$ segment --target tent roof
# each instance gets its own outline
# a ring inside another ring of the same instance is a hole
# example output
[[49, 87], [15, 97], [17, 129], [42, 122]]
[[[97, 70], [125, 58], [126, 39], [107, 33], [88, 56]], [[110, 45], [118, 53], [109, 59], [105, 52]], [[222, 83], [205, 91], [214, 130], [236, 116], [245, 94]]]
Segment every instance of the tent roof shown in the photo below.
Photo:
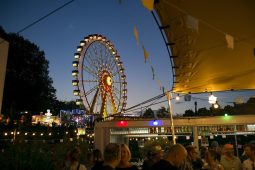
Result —
[[160, 20], [162, 26], [170, 26], [164, 30], [168, 43], [175, 43], [170, 46], [172, 54], [172, 58], [175, 77], [173, 91], [177, 93], [195, 93], [234, 90], [240, 90], [255, 89], [255, 11], [255, 0], [164, 0], [160, 0], [154, 6]]

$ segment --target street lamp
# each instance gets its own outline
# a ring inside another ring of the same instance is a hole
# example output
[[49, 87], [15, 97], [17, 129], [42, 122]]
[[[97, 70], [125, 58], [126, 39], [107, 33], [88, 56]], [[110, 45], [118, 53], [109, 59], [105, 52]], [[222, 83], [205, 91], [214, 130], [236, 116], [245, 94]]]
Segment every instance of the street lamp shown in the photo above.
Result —
[[212, 93], [209, 97], [209, 103], [211, 104], [215, 104], [217, 100], [217, 96], [216, 98]]
[[175, 99], [177, 100], [175, 101], [179, 101], [180, 99], [180, 98], [179, 94], [178, 94]]
[[172, 138], [173, 144], [176, 144], [176, 139], [174, 127], [173, 120], [172, 111], [171, 100], [172, 96], [171, 92], [168, 92], [166, 93], [169, 107], [170, 119], [171, 124]]
[[219, 107], [218, 101], [216, 101], [214, 105], [213, 103], [213, 107], [216, 109], [220, 108]]

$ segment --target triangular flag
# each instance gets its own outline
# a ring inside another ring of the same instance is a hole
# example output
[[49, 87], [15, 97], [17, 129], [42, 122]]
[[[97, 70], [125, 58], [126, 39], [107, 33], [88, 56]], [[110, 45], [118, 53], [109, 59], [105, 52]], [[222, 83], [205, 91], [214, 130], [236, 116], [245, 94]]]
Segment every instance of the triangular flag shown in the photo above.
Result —
[[186, 25], [188, 29], [189, 28], [193, 30], [198, 32], [199, 27], [199, 23], [198, 19], [193, 17], [194, 16], [187, 15], [186, 21]]
[[141, 0], [142, 3], [144, 7], [150, 11], [154, 10], [153, 9], [154, 4], [154, 0]]
[[145, 64], [147, 60], [149, 56], [149, 55], [144, 46], [143, 45], [144, 58]]
[[234, 49], [234, 37], [228, 34], [225, 35], [225, 36], [227, 44], [227, 47], [233, 49]]
[[155, 77], [155, 75], [154, 68], [151, 66], [152, 73], [153, 77], [153, 81]]
[[159, 86], [161, 91], [162, 87], [162, 84], [160, 80], [158, 78], [157, 83]]
[[136, 28], [136, 26], [134, 26], [134, 34], [137, 44], [138, 46], [139, 44], [139, 37], [138, 32]]

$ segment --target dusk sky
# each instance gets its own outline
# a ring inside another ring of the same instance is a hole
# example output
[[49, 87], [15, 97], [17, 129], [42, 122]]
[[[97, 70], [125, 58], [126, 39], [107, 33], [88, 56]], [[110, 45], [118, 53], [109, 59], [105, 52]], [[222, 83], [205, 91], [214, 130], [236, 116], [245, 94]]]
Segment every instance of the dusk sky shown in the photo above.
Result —
[[[170, 90], [172, 83], [172, 75], [170, 62], [166, 47], [164, 44], [163, 39], [150, 11], [144, 8], [139, 0], [76, 0], [38, 23], [20, 33], [25, 38], [39, 46], [41, 50], [45, 52], [45, 56], [49, 63], [50, 76], [53, 80], [53, 85], [57, 91], [57, 99], [66, 101], [75, 100], [76, 98], [73, 94], [74, 89], [71, 83], [73, 79], [71, 74], [73, 69], [72, 64], [77, 47], [82, 39], [90, 34], [101, 34], [108, 38], [114, 45], [121, 57], [125, 69], [128, 93], [127, 107], [130, 107], [162, 93], [157, 82], [159, 79], [166, 90]], [[7, 33], [15, 33], [69, 1], [67, 0], [26, 0], [22, 1], [18, 0], [1, 0], [0, 5], [0, 24]], [[209, 93], [201, 95], [191, 95], [199, 99], [194, 99], [190, 102], [181, 102], [177, 104], [173, 101], [173, 113], [183, 113], [187, 109], [194, 109], [194, 101], [198, 101], [198, 108], [208, 106], [207, 98]], [[236, 100], [237, 98], [247, 100], [250, 96], [255, 95], [254, 91], [250, 92], [235, 93], [231, 92], [218, 94], [219, 100], [227, 104]], [[145, 47], [149, 54], [149, 58], [146, 64], [144, 61], [142, 45]], [[134, 25], [137, 29], [140, 41], [138, 46], [134, 35]], [[151, 65], [155, 71], [155, 80], [152, 79]], [[157, 108], [160, 106], [167, 106], [166, 102], [154, 107]]]

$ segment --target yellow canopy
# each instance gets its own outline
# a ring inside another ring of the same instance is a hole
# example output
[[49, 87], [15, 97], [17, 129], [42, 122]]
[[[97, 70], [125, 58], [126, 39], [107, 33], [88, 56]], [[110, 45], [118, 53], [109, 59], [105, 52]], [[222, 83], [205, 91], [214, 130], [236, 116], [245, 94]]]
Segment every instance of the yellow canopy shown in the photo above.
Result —
[[161, 26], [170, 26], [164, 29], [168, 43], [175, 43], [170, 46], [172, 53], [172, 59], [174, 66], [174, 78], [175, 76], [173, 91], [177, 93], [195, 93], [234, 90], [255, 89], [255, 4], [255, 0], [160, 0], [154, 6], [161, 22]]

